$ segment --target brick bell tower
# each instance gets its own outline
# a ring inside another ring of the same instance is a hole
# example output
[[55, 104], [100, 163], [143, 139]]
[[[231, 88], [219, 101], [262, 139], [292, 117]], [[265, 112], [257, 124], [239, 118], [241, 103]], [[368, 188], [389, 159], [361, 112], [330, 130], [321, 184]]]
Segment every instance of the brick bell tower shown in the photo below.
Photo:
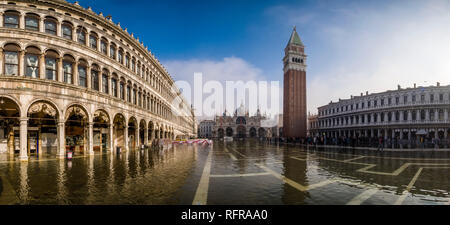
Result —
[[284, 64], [284, 83], [283, 116], [283, 136], [287, 138], [305, 138], [307, 134], [306, 88], [306, 55], [304, 52], [304, 46], [294, 26], [294, 28], [289, 41], [285, 49], [285, 56], [283, 60]]

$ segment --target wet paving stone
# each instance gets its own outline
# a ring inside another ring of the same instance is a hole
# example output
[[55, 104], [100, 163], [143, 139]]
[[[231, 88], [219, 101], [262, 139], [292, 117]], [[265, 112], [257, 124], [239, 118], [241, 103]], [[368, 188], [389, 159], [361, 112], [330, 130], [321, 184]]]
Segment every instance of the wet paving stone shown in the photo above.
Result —
[[285, 204], [328, 204], [335, 205], [354, 204], [358, 205], [389, 204], [412, 204], [441, 205], [450, 203], [450, 158], [450, 153], [443, 151], [435, 153], [419, 152], [397, 152], [381, 153], [368, 150], [363, 151], [348, 149], [277, 145], [254, 141], [225, 143], [216, 141], [213, 146], [201, 145], [182, 145], [161, 151], [149, 150], [139, 151], [131, 150], [120, 154], [105, 152], [90, 156], [79, 155], [72, 160], [60, 160], [53, 156], [44, 156], [39, 159], [31, 158], [29, 162], [25, 163], [3, 157], [0, 163], [0, 204], [107, 204], [139, 205], [208, 204], [238, 205]]

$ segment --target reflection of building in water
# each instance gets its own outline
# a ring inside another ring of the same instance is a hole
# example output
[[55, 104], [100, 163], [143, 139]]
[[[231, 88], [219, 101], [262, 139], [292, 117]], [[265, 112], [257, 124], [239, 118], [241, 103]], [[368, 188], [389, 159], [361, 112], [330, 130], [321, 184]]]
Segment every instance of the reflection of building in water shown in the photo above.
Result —
[[[296, 182], [304, 186], [308, 186], [309, 184], [307, 173], [308, 169], [307, 168], [307, 161], [293, 160], [289, 154], [283, 154], [283, 166], [282, 170], [284, 172], [283, 176]], [[300, 191], [284, 181], [283, 188], [282, 199], [284, 204], [304, 204], [306, 198], [308, 193], [303, 191]]]
[[449, 106], [450, 102], [450, 86], [441, 86], [438, 82], [436, 86], [422, 87], [416, 87], [415, 83], [413, 88], [401, 88], [399, 85], [397, 90], [390, 90], [385, 92], [370, 94], [367, 91], [365, 95], [357, 96], [351, 96], [350, 99], [343, 99], [318, 108], [317, 131], [315, 134], [324, 134], [328, 137], [380, 137], [404, 140], [416, 140], [420, 137], [438, 138], [448, 140], [450, 129], [449, 116], [450, 110]]
[[126, 149], [149, 143], [157, 139], [173, 139], [177, 137], [195, 137], [197, 132], [195, 119], [192, 108], [181, 95], [172, 78], [157, 59], [134, 35], [112, 22], [111, 18], [95, 13], [90, 9], [85, 9], [77, 3], [72, 4], [63, 0], [53, 1], [12, 1], [0, 3], [0, 104], [0, 153], [20, 154], [20, 160], [27, 160], [30, 154], [52, 153], [62, 158], [68, 150], [93, 154], [94, 151], [112, 149], [119, 147]]
[[269, 138], [278, 136], [278, 126], [271, 123], [266, 123], [267, 119], [266, 115], [261, 115], [259, 108], [254, 116], [250, 116], [248, 110], [247, 111], [242, 103], [239, 108], [235, 110], [234, 114], [231, 116], [225, 111], [222, 116], [216, 116], [214, 120], [215, 124], [212, 135], [216, 138], [230, 137], [241, 138]]

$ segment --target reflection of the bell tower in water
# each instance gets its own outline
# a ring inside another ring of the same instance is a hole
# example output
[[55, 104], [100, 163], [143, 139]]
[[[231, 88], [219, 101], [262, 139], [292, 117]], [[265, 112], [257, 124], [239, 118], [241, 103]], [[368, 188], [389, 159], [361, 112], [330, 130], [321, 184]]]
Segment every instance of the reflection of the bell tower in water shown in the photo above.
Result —
[[[303, 161], [295, 160], [291, 159], [287, 153], [292, 152], [290, 151], [295, 149], [291, 147], [287, 147], [286, 151], [284, 151], [283, 156], [283, 174], [282, 175], [289, 179], [294, 181], [304, 186], [309, 185], [308, 180], [307, 172], [308, 170], [307, 161]], [[303, 204], [307, 196], [307, 192], [302, 192], [293, 187], [286, 183], [284, 183], [282, 196], [282, 200], [284, 204]]]

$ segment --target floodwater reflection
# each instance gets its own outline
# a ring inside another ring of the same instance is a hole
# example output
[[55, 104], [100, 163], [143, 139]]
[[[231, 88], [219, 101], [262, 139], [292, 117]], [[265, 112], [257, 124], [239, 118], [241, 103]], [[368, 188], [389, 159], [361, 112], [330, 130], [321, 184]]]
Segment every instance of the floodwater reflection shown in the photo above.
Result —
[[[119, 154], [109, 152], [91, 157], [78, 156], [70, 160], [60, 160], [52, 158], [44, 158], [26, 163], [15, 161], [0, 161], [0, 204], [192, 204], [196, 193], [201, 188], [207, 188], [206, 204], [449, 204], [450, 200], [450, 158], [450, 152], [397, 151], [387, 152], [333, 148], [322, 148], [281, 145], [271, 145], [254, 141], [225, 143], [216, 141], [213, 146], [180, 145], [164, 151], [144, 150], [133, 150]], [[199, 185], [202, 176], [209, 176], [209, 183], [205, 186]], [[205, 170], [207, 164], [211, 166], [210, 170]], [[210, 159], [210, 164], [205, 162]]]

